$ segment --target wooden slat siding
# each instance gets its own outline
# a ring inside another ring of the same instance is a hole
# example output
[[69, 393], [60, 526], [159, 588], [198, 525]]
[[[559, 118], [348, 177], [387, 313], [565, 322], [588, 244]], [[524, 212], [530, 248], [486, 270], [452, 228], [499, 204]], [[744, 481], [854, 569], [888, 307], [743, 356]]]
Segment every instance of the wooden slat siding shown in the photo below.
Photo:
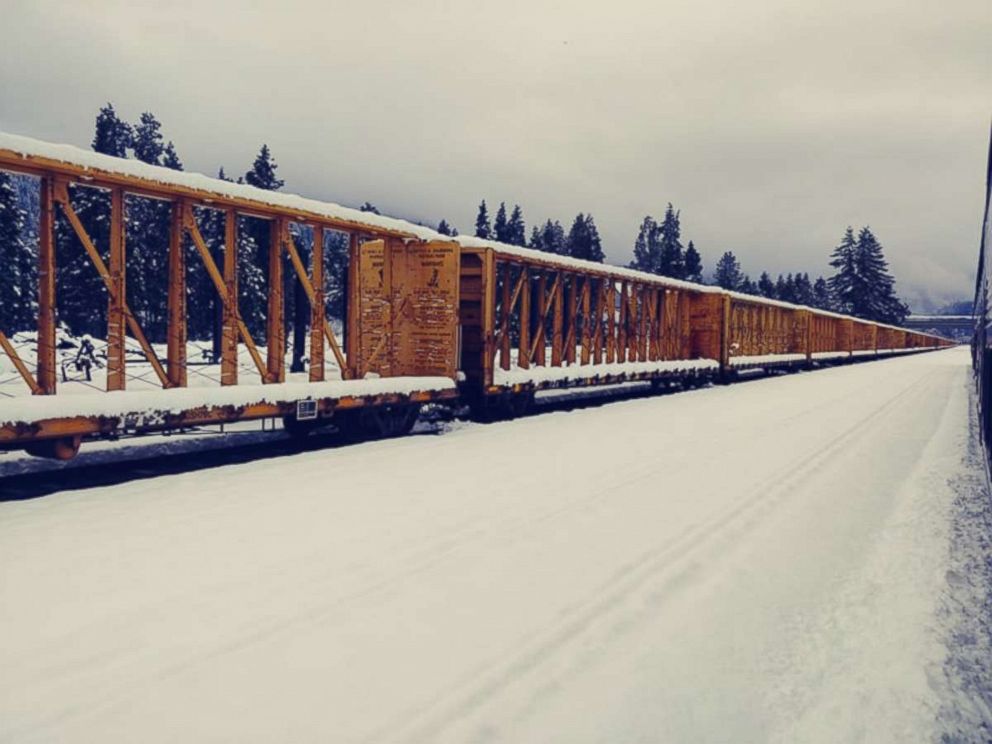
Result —
[[568, 311], [568, 329], [565, 344], [565, 360], [569, 366], [575, 365], [576, 359], [577, 329], [577, 317], [579, 302], [579, 286], [580, 276], [572, 273], [569, 277]]
[[[216, 287], [222, 295], [221, 378], [221, 385], [236, 385], [238, 381], [238, 332], [239, 310], [238, 265], [237, 246], [238, 218], [234, 209], [228, 209], [225, 213], [225, 237], [223, 261], [224, 273], [222, 278], [215, 278]], [[194, 213], [190, 209], [189, 213], [193, 226], [196, 226]], [[226, 299], [222, 296], [226, 291]], [[210, 264], [214, 265], [211, 257]], [[218, 273], [214, 267], [214, 274]], [[209, 251], [205, 255], [209, 257]]]
[[519, 313], [518, 358], [518, 366], [523, 369], [530, 369], [530, 329], [532, 321], [531, 312], [531, 279], [528, 267], [525, 263], [521, 268], [521, 287]]
[[538, 320], [533, 341], [533, 353], [534, 363], [538, 366], [545, 367], [546, 359], [546, 328], [548, 312], [550, 307], [547, 284], [547, 273], [541, 269], [538, 279], [537, 288], [537, 296]]
[[720, 307], [720, 311], [722, 318], [720, 325], [720, 335], [719, 344], [720, 352], [718, 360], [722, 370], [727, 370], [729, 366], [731, 338], [730, 329], [730, 320], [732, 309], [732, 302], [728, 294], [721, 297]]
[[266, 322], [267, 360], [265, 382], [284, 382], [285, 371], [284, 291], [282, 265], [282, 248], [284, 231], [288, 228], [285, 220], [281, 218], [270, 221], [269, 228], [267, 317]]
[[38, 390], [34, 394], [55, 395], [57, 382], [56, 365], [55, 281], [56, 273], [54, 233], [54, 177], [45, 174], [40, 181], [40, 204], [38, 274], [37, 363], [37, 376]]
[[[313, 290], [311, 301], [311, 312], [309, 350], [310, 363], [308, 379], [313, 383], [325, 380], [324, 337], [323, 329], [326, 322], [325, 282], [324, 277], [324, 228], [318, 225], [313, 227], [313, 245], [311, 253], [311, 279]], [[346, 365], [339, 363], [343, 377], [346, 371]]]
[[627, 296], [628, 286], [626, 281], [621, 281], [619, 295], [619, 311], [617, 321], [616, 356], [616, 362], [623, 363], [627, 361], [627, 323], [628, 305]]
[[587, 365], [590, 363], [591, 351], [590, 345], [591, 341], [591, 291], [590, 282], [592, 281], [591, 277], [586, 277], [583, 283], [582, 293], [581, 297], [582, 309], [581, 349], [580, 364]]
[[[59, 205], [85, 250], [109, 294], [114, 295], [123, 289], [123, 284], [112, 279], [111, 274], [81, 222], [70, 201], [67, 181], [55, 181], [54, 185], [53, 201]], [[137, 341], [163, 387], [168, 385], [168, 377], [163, 367], [129, 308], [124, 294], [120, 292], [119, 296], [125, 322]], [[123, 227], [121, 222], [119, 245], [123, 253]], [[121, 216], [123, 212], [123, 198], [121, 198]], [[120, 273], [123, 274], [124, 268], [122, 264]], [[115, 251], [111, 247], [111, 254]], [[123, 254], [120, 259], [123, 263]], [[123, 331], [120, 336], [123, 340]]]
[[187, 331], [186, 292], [186, 271], [183, 235], [183, 204], [177, 201], [171, 204], [169, 242], [168, 285], [167, 367], [169, 387], [185, 387], [187, 383], [186, 351]]
[[558, 289], [554, 297], [554, 308], [552, 322], [552, 366], [557, 367], [561, 367], [563, 356], [563, 334], [564, 312], [564, 299], [566, 278], [563, 272], [559, 271], [557, 274], [556, 282]]
[[638, 342], [638, 355], [639, 361], [647, 361], [648, 357], [648, 303], [649, 289], [646, 285], [641, 285], [638, 299], [639, 311]]
[[[280, 242], [289, 257], [297, 278], [301, 285], [312, 309], [317, 307], [317, 289], [311, 281], [301, 257], [297, 246], [287, 223], [285, 223]], [[342, 379], [349, 379], [349, 375], [345, 364], [345, 360], [329, 323], [321, 312], [321, 323], [316, 330], [323, 335], [320, 342], [322, 356], [323, 341], [325, 337], [342, 372]]]
[[[224, 342], [222, 350], [222, 385], [237, 383], [237, 333], [241, 336], [260, 375], [264, 379], [266, 372], [266, 366], [246, 326], [237, 312], [236, 255], [236, 223], [233, 219], [226, 220], [225, 233], [225, 276], [221, 276], [198, 227], [192, 209], [187, 206], [184, 224], [222, 301], [225, 311], [225, 323]], [[225, 359], [228, 365], [233, 365], [233, 382], [224, 382], [231, 377], [225, 377]], [[232, 325], [235, 333], [227, 332]], [[234, 215], [229, 211], [228, 218]], [[229, 287], [233, 287], [233, 292], [229, 291]]]
[[616, 333], [617, 317], [616, 282], [612, 278], [607, 281], [606, 298], [606, 360], [607, 364], [616, 362]]
[[42, 390], [18, 354], [6, 335], [0, 330], [0, 347], [6, 354], [13, 364], [18, 373], [34, 395], [42, 394]]
[[652, 307], [653, 317], [652, 348], [651, 361], [658, 361], [662, 359], [662, 334], [663, 330], [662, 323], [662, 319], [664, 296], [664, 290], [660, 288], [653, 289]]
[[106, 383], [108, 391], [124, 390], [126, 386], [126, 344], [124, 302], [126, 287], [123, 192], [118, 188], [111, 191], [111, 211], [109, 237], [109, 268], [110, 290], [108, 294], [107, 370]]

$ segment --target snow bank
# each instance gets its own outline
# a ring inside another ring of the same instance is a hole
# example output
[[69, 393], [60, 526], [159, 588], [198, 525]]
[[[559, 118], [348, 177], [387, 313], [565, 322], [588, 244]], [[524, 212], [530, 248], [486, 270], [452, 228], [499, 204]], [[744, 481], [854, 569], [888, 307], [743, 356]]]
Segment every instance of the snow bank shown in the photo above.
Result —
[[14, 398], [0, 402], [0, 426], [55, 418], [82, 417], [162, 416], [205, 407], [241, 407], [254, 404], [283, 404], [305, 399], [334, 399], [394, 394], [407, 395], [417, 392], [433, 392], [456, 389], [454, 381], [444, 377], [397, 377], [358, 380], [317, 382], [292, 382], [276, 384], [164, 389], [141, 391], [118, 391], [76, 396], [35, 396]]
[[729, 362], [731, 367], [758, 365], [777, 363], [790, 363], [806, 360], [806, 354], [769, 354], [765, 355], [749, 355], [730, 357]]
[[695, 359], [691, 360], [676, 360], [637, 362], [628, 362], [552, 367], [547, 366], [524, 369], [517, 367], [507, 370], [497, 368], [494, 372], [494, 383], [498, 385], [536, 384], [564, 382], [574, 380], [617, 378], [649, 374], [712, 371], [719, 369], [719, 362], [711, 359]]

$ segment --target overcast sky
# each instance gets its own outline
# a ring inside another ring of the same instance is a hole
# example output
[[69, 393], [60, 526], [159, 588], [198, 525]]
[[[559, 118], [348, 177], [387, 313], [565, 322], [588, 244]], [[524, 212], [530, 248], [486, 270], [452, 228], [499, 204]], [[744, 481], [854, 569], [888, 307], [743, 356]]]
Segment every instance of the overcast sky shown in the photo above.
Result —
[[290, 191], [354, 206], [369, 199], [385, 213], [435, 223], [442, 217], [469, 233], [479, 201], [521, 203], [528, 226], [551, 216], [567, 226], [579, 210], [595, 215], [610, 262], [627, 263], [643, 215], [661, 216], [669, 200], [682, 212], [683, 240], [694, 239], [709, 273], [722, 251], [734, 250], [747, 272], [828, 271], [825, 259], [848, 225], [870, 225], [884, 245], [901, 292], [915, 304], [970, 297], [978, 247], [992, 96], [992, 4], [987, 0], [830, 0], [643, 2], [417, 2], [143, 2], [0, 0], [4, 42], [0, 47], [0, 129], [43, 139], [89, 146], [95, 113], [108, 100], [130, 121], [146, 110], [156, 113], [190, 171], [243, 173], [262, 142], [269, 143]]

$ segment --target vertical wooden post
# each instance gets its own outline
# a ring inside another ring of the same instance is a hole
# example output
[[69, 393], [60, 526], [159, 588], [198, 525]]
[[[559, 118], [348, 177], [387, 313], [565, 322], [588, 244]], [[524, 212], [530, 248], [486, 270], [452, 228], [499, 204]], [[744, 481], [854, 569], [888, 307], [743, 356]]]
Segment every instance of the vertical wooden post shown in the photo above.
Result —
[[504, 370], [511, 370], [510, 356], [511, 346], [511, 322], [512, 316], [511, 299], [512, 267], [510, 263], [503, 262], [503, 276], [501, 298], [501, 309], [500, 368]]
[[531, 314], [531, 281], [527, 264], [521, 266], [522, 277], [519, 317], [518, 365], [523, 369], [530, 369], [530, 343], [531, 335], [530, 331], [532, 319]]
[[236, 211], [232, 208], [225, 211], [224, 278], [224, 282], [230, 302], [223, 305], [221, 352], [221, 386], [236, 385], [238, 381], [238, 336], [239, 300], [237, 258], [237, 238], [238, 228]]
[[538, 278], [537, 293], [538, 324], [535, 330], [535, 339], [536, 343], [535, 350], [534, 361], [537, 366], [545, 366], [546, 362], [546, 316], [545, 309], [547, 301], [547, 273], [542, 269]]
[[581, 365], [588, 365], [590, 361], [591, 319], [591, 277], [587, 275], [583, 281], [582, 298], [582, 322], [581, 345]]
[[55, 260], [53, 198], [53, 177], [45, 176], [40, 179], [40, 209], [38, 275], [38, 298], [39, 304], [38, 315], [37, 372], [38, 394], [52, 395], [56, 393], [56, 359], [55, 288], [56, 267]]
[[622, 363], [627, 361], [627, 343], [628, 305], [628, 286], [626, 281], [622, 281], [620, 291], [617, 349], [617, 356], [616, 361]]
[[571, 275], [569, 283], [569, 297], [567, 313], [568, 323], [568, 333], [566, 334], [565, 353], [565, 360], [570, 366], [575, 364], [576, 359], [576, 344], [578, 340], [576, 336], [578, 304], [579, 302], [579, 291], [578, 289], [579, 275]]
[[311, 307], [310, 346], [310, 359], [309, 380], [313, 382], [325, 380], [324, 360], [325, 288], [324, 275], [324, 230], [322, 226], [316, 224], [313, 228], [313, 246], [311, 254], [311, 281], [314, 291]]
[[594, 312], [595, 322], [592, 339], [593, 353], [593, 363], [597, 365], [601, 364], [603, 360], [603, 321], [604, 305], [605, 283], [608, 280], [600, 279], [597, 283], [596, 299]]
[[560, 367], [562, 363], [563, 329], [563, 322], [564, 296], [566, 281], [565, 275], [559, 271], [558, 280], [559, 287], [554, 299], [554, 303], [552, 329], [552, 367]]
[[482, 297], [483, 370], [484, 386], [490, 386], [494, 383], [495, 335], [496, 318], [495, 314], [496, 266], [494, 251], [490, 248], [486, 248], [482, 255]]
[[125, 369], [126, 364], [125, 347], [126, 341], [124, 303], [126, 287], [125, 282], [124, 210], [122, 190], [118, 187], [111, 191], [110, 243], [109, 250], [109, 275], [113, 291], [108, 293], [107, 375], [106, 383], [108, 391], [125, 390]]
[[640, 285], [638, 295], [638, 329], [637, 334], [638, 342], [637, 359], [642, 362], [647, 360], [647, 306], [649, 291], [648, 286]]
[[606, 363], [614, 363], [616, 360], [616, 315], [617, 311], [616, 300], [616, 284], [612, 277], [609, 281], [606, 294], [607, 314]]
[[263, 382], [274, 383], [284, 381], [285, 350], [284, 325], [283, 321], [284, 309], [284, 301], [282, 267], [282, 253], [284, 234], [288, 227], [283, 217], [270, 220], [270, 230], [268, 264], [267, 342], [267, 374]]
[[187, 383], [186, 352], [187, 330], [186, 305], [186, 270], [183, 243], [184, 233], [183, 224], [184, 204], [177, 200], [171, 204], [171, 212], [168, 277], [167, 373], [170, 387], [185, 387]]

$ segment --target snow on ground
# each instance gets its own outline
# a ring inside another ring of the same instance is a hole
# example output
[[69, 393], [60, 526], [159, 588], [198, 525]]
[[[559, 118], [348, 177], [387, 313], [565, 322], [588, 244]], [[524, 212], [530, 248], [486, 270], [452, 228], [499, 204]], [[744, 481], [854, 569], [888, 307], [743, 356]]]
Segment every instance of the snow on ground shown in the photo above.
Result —
[[0, 505], [0, 741], [589, 742], [677, 741], [744, 742], [927, 741], [947, 734], [977, 741], [983, 717], [988, 723], [988, 623], [968, 605], [988, 603], [988, 563], [972, 527], [990, 505], [969, 429], [969, 354], [959, 349], [651, 398], [420, 437], [356, 445]]

